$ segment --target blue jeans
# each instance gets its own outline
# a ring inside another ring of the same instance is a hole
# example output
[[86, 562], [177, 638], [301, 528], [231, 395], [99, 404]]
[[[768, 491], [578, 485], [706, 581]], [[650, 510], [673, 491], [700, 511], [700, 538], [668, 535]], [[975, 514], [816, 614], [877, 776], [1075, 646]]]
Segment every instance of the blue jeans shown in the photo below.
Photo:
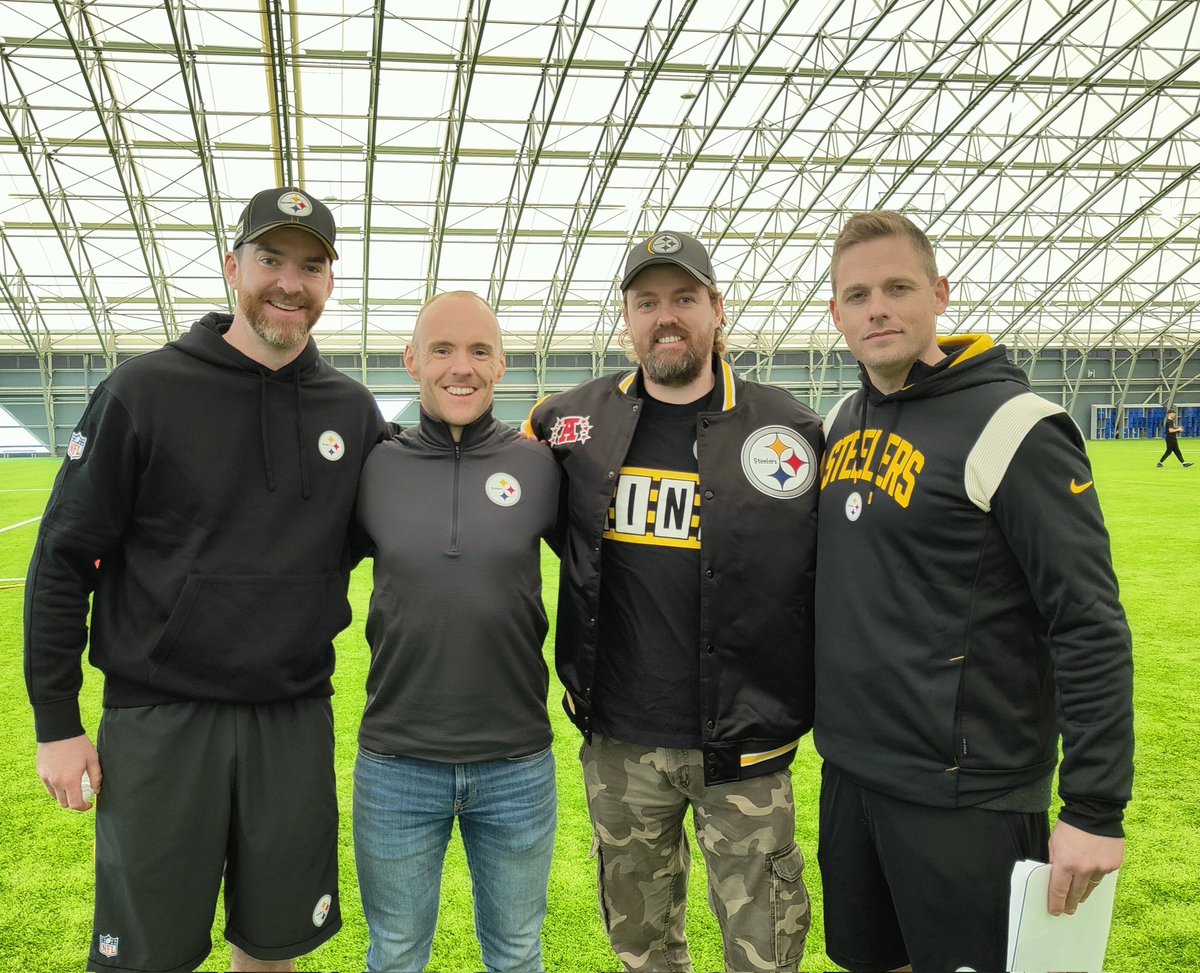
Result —
[[554, 756], [551, 748], [525, 757], [455, 764], [381, 755], [360, 748], [355, 767], [353, 825], [358, 876], [370, 941], [366, 964], [370, 971], [423, 971], [428, 963], [437, 920], [442, 870], [453, 821], [458, 816], [472, 882], [476, 931], [488, 971], [542, 971], [540, 935], [547, 908], [547, 891], [555, 834], [557, 809]]

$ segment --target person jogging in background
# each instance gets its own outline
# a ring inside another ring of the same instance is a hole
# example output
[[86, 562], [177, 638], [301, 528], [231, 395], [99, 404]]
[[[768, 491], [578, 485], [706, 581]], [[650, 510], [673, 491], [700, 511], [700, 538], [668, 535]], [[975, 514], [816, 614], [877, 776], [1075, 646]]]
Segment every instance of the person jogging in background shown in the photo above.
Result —
[[1179, 424], [1175, 409], [1169, 409], [1164, 422], [1163, 432], [1165, 443], [1165, 451], [1156, 465], [1161, 468], [1170, 455], [1174, 454], [1184, 468], [1190, 467], [1194, 464], [1185, 461], [1178, 443], [1178, 437], [1183, 431], [1183, 427]]
[[[209, 313], [178, 340], [121, 364], [97, 387], [75, 431], [43, 517], [28, 574], [25, 613], [25, 673], [38, 742], [38, 772], [51, 796], [64, 808], [89, 810], [80, 780], [86, 772], [97, 796], [94, 924], [89, 970], [194, 970], [210, 953], [214, 907], [224, 880], [225, 929], [235, 970], [291, 970], [294, 958], [327, 941], [340, 927], [332, 708], [333, 639], [351, 620], [346, 588], [355, 557], [349, 537], [361, 466], [388, 429], [370, 392], [321, 360], [310, 334], [334, 285], [335, 223], [325, 204], [293, 186], [259, 191], [243, 210], [223, 272], [238, 298], [234, 314]], [[80, 718], [81, 655], [90, 640], [90, 663], [104, 673], [104, 710], [94, 747]]]
[[[1122, 819], [1133, 779], [1132, 651], [1103, 519], [1081, 433], [1064, 409], [1031, 392], [1026, 377], [985, 334], [937, 338], [935, 321], [949, 303], [950, 283], [937, 269], [933, 249], [924, 233], [901, 214], [879, 211], [850, 217], [834, 244], [831, 270], [833, 321], [860, 364], [861, 384], [827, 416], [818, 530], [815, 746], [823, 758], [819, 843], [828, 956], [850, 970], [1004, 970], [1010, 881], [1014, 862], [1028, 858], [1053, 863], [1047, 907], [1052, 914], [1070, 913], [1124, 858]], [[1065, 803], [1051, 834], [1047, 819], [1062, 733], [1059, 793]]]

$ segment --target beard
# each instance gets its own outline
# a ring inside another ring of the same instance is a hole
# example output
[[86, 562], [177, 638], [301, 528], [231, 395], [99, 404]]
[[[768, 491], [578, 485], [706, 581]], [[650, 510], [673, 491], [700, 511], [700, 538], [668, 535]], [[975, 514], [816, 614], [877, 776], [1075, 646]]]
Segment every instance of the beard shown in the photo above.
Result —
[[[640, 356], [645, 375], [656, 384], [666, 387], [685, 387], [697, 379], [703, 369], [708, 367], [711, 354], [711, 342], [707, 350], [699, 348], [696, 336], [671, 328], [656, 333], [651, 336], [648, 347]], [[672, 351], [660, 352], [655, 341], [664, 334], [679, 334], [684, 338], [685, 350], [681, 355]]]
[[282, 350], [290, 350], [305, 343], [321, 312], [321, 308], [314, 308], [310, 305], [303, 305], [304, 314], [301, 320], [293, 322], [281, 322], [271, 320], [267, 307], [267, 300], [258, 294], [241, 294], [240, 298], [241, 308], [251, 328], [265, 343], [274, 348]]

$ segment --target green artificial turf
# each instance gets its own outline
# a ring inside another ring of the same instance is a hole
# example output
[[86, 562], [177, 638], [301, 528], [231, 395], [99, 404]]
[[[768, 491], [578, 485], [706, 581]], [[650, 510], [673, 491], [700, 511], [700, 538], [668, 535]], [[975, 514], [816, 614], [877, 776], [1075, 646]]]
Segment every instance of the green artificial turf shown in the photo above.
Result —
[[[1200, 556], [1200, 531], [1195, 516], [1200, 469], [1154, 468], [1162, 444], [1153, 441], [1091, 444], [1096, 483], [1113, 539], [1114, 557], [1135, 639], [1137, 747], [1135, 798], [1127, 813], [1128, 855], [1121, 879], [1106, 967], [1117, 972], [1200, 969], [1200, 803], [1196, 798], [1200, 761], [1197, 627], [1192, 599]], [[21, 663], [22, 586], [0, 583], [0, 771], [6, 784], [0, 820], [0, 898], [5, 904], [5, 922], [0, 925], [0, 969], [53, 971], [82, 969], [90, 933], [92, 816], [59, 810], [37, 781], [31, 712], [25, 697]], [[591, 837], [577, 760], [579, 738], [557, 705], [562, 688], [552, 679], [551, 700], [560, 793], [560, 822], [543, 945], [549, 971], [617, 970], [597, 915], [594, 865], [588, 858]], [[343, 931], [321, 949], [297, 962], [300, 970], [361, 970], [365, 964], [366, 930], [357, 893], [350, 828], [351, 775], [368, 658], [361, 631], [370, 589], [370, 563], [357, 570], [350, 589], [356, 620], [339, 639], [335, 705], [342, 828]], [[431, 966], [444, 971], [480, 969], [464, 855], [457, 840], [451, 842], [443, 887], [442, 913]], [[811, 863], [806, 875], [814, 904], [814, 921], [802, 970], [823, 970], [831, 966], [823, 951], [820, 881], [815, 867], [818, 761], [807, 739], [793, 768], [797, 805], [797, 839]], [[59, 462], [48, 460], [0, 460], [0, 528], [40, 515]], [[696, 855], [687, 920], [696, 970], [721, 969], [720, 936], [706, 906], [703, 862]], [[0, 533], [0, 578], [23, 577], [37, 530], [35, 524]], [[84, 722], [93, 733], [99, 716], [100, 678], [88, 668], [83, 698]], [[227, 970], [230, 953], [215, 923], [214, 951], [201, 970]], [[557, 585], [556, 561], [545, 554], [545, 600], [552, 613]]]

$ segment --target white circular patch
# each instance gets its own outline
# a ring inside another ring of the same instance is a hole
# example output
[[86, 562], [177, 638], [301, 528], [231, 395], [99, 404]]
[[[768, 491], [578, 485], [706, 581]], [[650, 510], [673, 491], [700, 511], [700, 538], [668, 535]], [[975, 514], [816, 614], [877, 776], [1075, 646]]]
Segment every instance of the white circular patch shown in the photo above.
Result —
[[312, 206], [310, 202], [301, 192], [290, 192], [282, 195], [277, 201], [277, 208], [284, 214], [290, 217], [308, 217], [312, 211]]
[[328, 461], [336, 461], [341, 459], [345, 452], [345, 446], [342, 438], [336, 431], [328, 430], [320, 434], [318, 446], [320, 452]]
[[320, 898], [313, 910], [312, 919], [314, 926], [319, 927], [323, 925], [327, 918], [329, 913], [332, 901], [332, 896], [327, 893]]
[[682, 245], [680, 240], [675, 236], [671, 234], [661, 234], [650, 241], [647, 248], [650, 253], [657, 255], [664, 255], [676, 253], [681, 249]]
[[505, 473], [495, 473], [488, 478], [485, 485], [485, 491], [489, 499], [494, 503], [503, 507], [510, 507], [518, 503], [521, 497], [521, 488], [519, 483], [512, 475]]
[[852, 522], [857, 520], [861, 515], [863, 508], [863, 502], [860, 494], [857, 491], [850, 494], [847, 498], [845, 505], [845, 514], [848, 520]]
[[783, 426], [768, 426], [756, 430], [745, 440], [741, 453], [742, 468], [747, 480], [761, 492], [770, 496], [786, 499], [797, 497], [812, 487], [816, 478], [817, 464], [814, 452], [807, 442], [793, 430]]

